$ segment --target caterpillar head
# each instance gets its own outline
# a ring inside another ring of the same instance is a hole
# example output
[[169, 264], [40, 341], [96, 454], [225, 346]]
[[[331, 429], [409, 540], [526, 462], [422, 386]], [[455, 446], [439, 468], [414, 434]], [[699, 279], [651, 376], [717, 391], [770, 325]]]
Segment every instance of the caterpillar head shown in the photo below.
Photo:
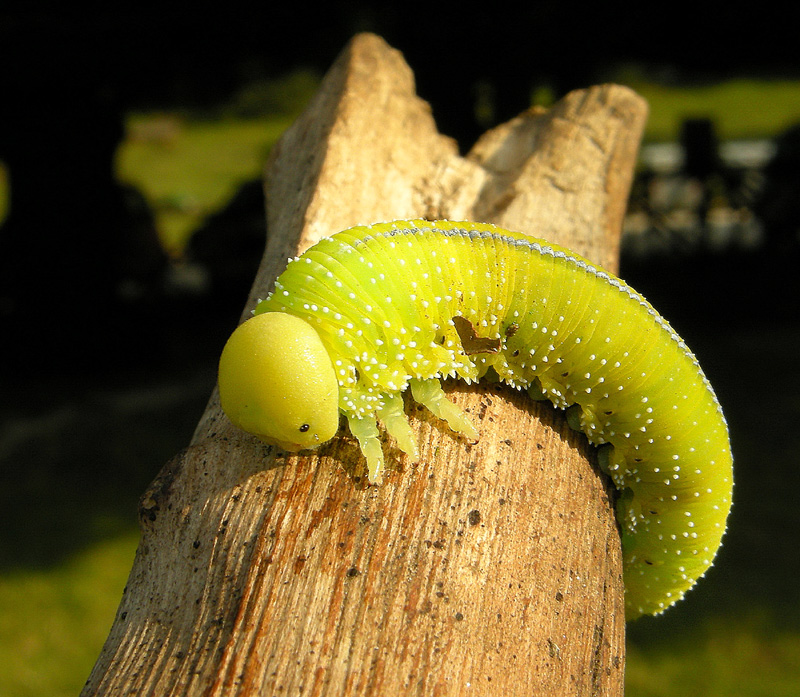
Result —
[[218, 375], [221, 407], [234, 425], [268, 443], [290, 451], [314, 448], [333, 437], [338, 428], [338, 385], [331, 360], [318, 334], [312, 326], [302, 319], [280, 312], [258, 314], [240, 325], [233, 333], [224, 347], [220, 360]]

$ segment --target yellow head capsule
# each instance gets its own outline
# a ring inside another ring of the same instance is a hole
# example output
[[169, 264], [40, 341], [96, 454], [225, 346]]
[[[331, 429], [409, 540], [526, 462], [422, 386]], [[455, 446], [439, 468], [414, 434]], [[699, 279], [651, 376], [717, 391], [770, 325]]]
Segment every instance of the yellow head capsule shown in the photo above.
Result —
[[281, 312], [272, 312], [254, 316], [235, 330], [224, 347], [219, 364], [219, 384], [221, 407], [233, 424], [266, 442], [291, 451], [315, 448], [335, 435], [338, 428], [338, 385], [330, 357], [314, 328], [302, 319]]

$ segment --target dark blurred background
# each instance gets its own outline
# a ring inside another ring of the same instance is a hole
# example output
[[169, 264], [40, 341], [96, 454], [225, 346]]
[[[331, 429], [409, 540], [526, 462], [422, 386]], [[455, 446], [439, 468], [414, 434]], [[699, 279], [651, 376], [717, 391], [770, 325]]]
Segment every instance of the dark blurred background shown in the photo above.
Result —
[[[300, 68], [321, 76], [354, 33], [373, 30], [404, 53], [443, 133], [454, 136], [465, 152], [482, 131], [519, 113], [537, 96], [546, 100], [618, 76], [622, 65], [677, 85], [709, 84], [735, 78], [800, 80], [796, 9], [700, 2], [647, 7], [618, 2], [583, 5], [548, 0], [517, 7], [497, 3], [477, 9], [417, 2], [331, 2], [313, 7], [231, 1], [203, 11], [191, 3], [110, 7], [50, 2], [5, 2], [0, 10], [0, 152], [9, 194], [0, 243], [0, 621], [0, 692], [16, 695], [67, 694], [80, 687], [107, 631], [135, 546], [136, 499], [164, 462], [187, 444], [214, 385], [216, 357], [243, 306], [266, 236], [260, 182], [244, 182], [225, 208], [206, 216], [177, 257], [164, 247], [152, 207], [139, 189], [118, 179], [114, 162], [131, 112], [212, 114], [251, 84], [278, 78]], [[621, 274], [662, 312], [693, 348], [717, 390], [731, 426], [738, 484], [731, 526], [717, 566], [678, 609], [630, 627], [629, 694], [746, 694], [743, 675], [766, 674], [767, 694], [798, 694], [800, 655], [800, 556], [794, 538], [800, 529], [797, 418], [800, 413], [798, 274], [794, 269], [800, 229], [800, 124], [740, 146], [722, 140], [713, 117], [689, 113], [671, 142], [645, 144], [626, 223]], [[277, 93], [252, 105], [291, 117], [303, 103], [287, 105]], [[51, 656], [62, 655], [78, 674], [51, 680], [44, 673], [61, 669]], [[107, 593], [110, 606], [89, 616], [86, 596]], [[64, 605], [84, 614], [86, 638], [75, 635], [76, 622]]]

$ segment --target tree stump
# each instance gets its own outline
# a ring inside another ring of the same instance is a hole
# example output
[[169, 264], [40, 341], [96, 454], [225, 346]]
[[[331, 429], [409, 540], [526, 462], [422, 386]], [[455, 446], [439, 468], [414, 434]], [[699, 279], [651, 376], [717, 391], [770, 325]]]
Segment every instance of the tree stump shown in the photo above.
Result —
[[[570, 430], [562, 413], [503, 386], [453, 384], [449, 396], [472, 415], [481, 439], [472, 446], [429, 415], [410, 406], [421, 455], [414, 463], [387, 444], [387, 471], [382, 486], [367, 486], [363, 458], [346, 428], [316, 453], [279, 454], [230, 426], [213, 395], [190, 446], [165, 466], [141, 500], [142, 539], [112, 630], [82, 695], [513, 695], [622, 695], [624, 664], [624, 611], [620, 545], [610, 485], [598, 470], [586, 438]], [[399, 54], [374, 35], [358, 35], [334, 64], [311, 104], [274, 149], [267, 171], [268, 244], [244, 317], [267, 291], [287, 260], [323, 237], [356, 224], [414, 217], [481, 220], [547, 238], [615, 271], [622, 219], [646, 111], [643, 101], [624, 87], [606, 85], [572, 93], [548, 111], [534, 109], [485, 134], [464, 159], [452, 140], [438, 133], [428, 105], [416, 96], [412, 73]]]

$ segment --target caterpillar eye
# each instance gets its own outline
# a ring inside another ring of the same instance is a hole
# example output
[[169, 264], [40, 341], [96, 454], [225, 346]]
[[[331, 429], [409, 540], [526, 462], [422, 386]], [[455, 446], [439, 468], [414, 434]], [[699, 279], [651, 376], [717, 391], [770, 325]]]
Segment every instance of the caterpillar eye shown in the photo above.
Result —
[[300, 426], [299, 430], [301, 433], [305, 433], [309, 430], [310, 426], [309, 424], [305, 423]]

